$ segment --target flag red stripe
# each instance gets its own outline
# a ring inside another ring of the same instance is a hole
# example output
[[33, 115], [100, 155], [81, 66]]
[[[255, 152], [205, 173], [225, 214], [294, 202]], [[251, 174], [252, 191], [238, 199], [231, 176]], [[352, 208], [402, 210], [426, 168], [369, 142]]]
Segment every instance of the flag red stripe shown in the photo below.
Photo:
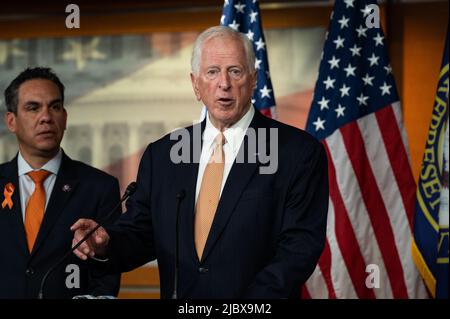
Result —
[[361, 252], [344, 204], [337, 182], [335, 168], [326, 140], [323, 142], [328, 158], [329, 188], [330, 196], [334, 206], [335, 218], [335, 230], [336, 238], [349, 274], [356, 292], [359, 298], [375, 298], [374, 292], [370, 289], [366, 287], [365, 282], [367, 274], [365, 271], [365, 262]]
[[409, 161], [405, 147], [403, 143], [402, 136], [391, 105], [380, 110], [375, 113], [390, 163], [402, 198], [411, 231], [413, 226], [412, 222], [415, 202], [415, 194], [416, 186], [412, 171], [409, 165], [406, 165]]
[[311, 299], [311, 296], [307, 288], [306, 284], [305, 283], [302, 287], [301, 294], [301, 299]]
[[356, 120], [340, 128], [346, 149], [353, 167], [370, 220], [380, 249], [391, 285], [394, 298], [408, 298], [406, 286], [404, 278], [403, 270], [395, 243], [395, 239], [388, 214], [378, 187], [371, 167], [369, 163], [362, 136]]
[[320, 268], [328, 290], [328, 298], [331, 299], [336, 299], [336, 296], [332, 282], [331, 275], [331, 253], [330, 246], [328, 240], [326, 240], [324, 249], [320, 258], [318, 264]]
[[272, 115], [271, 108], [266, 108], [258, 110], [265, 116], [269, 118], [272, 118]]

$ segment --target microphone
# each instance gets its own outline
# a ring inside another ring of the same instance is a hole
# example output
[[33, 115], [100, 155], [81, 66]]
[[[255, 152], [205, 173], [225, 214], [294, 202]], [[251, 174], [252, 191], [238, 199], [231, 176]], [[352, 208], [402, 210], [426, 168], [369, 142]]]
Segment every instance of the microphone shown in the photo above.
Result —
[[38, 295], [38, 299], [44, 299], [44, 295], [43, 292], [46, 280], [51, 273], [71, 254], [84, 242], [100, 227], [103, 222], [106, 222], [125, 200], [129, 198], [136, 190], [137, 186], [136, 182], [131, 182], [127, 187], [122, 197], [118, 203], [109, 213], [103, 220], [101, 223], [99, 222], [96, 227], [95, 227], [90, 231], [74, 246], [57, 262], [51, 267], [49, 269], [45, 274], [42, 280], [41, 279], [40, 287]]
[[175, 264], [174, 285], [174, 290], [172, 295], [172, 299], [177, 299], [178, 297], [178, 288], [179, 266], [179, 219], [180, 205], [185, 196], [185, 192], [184, 189], [179, 191], [176, 195], [177, 202], [176, 219], [176, 226], [175, 233], [176, 231], [175, 250]]

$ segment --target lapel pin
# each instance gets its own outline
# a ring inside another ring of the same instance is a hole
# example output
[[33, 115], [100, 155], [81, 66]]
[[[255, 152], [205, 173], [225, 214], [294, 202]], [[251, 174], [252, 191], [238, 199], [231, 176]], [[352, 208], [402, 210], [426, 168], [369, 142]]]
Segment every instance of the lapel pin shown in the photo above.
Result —
[[11, 210], [13, 206], [12, 196], [14, 192], [15, 189], [14, 184], [10, 183], [8, 183], [5, 185], [4, 192], [4, 196], [5, 198], [1, 205], [2, 208], [5, 208], [7, 205], [10, 210]]
[[71, 190], [71, 189], [70, 185], [66, 184], [62, 187], [62, 191], [66, 192], [70, 192]]

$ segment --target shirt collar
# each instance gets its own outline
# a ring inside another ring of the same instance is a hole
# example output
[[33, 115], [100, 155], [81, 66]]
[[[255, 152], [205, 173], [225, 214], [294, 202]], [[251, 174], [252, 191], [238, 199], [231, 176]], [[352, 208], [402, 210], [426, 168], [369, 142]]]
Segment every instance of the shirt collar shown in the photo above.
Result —
[[[58, 172], [61, 164], [62, 158], [62, 151], [61, 148], [55, 157], [54, 157], [45, 164], [38, 170], [45, 170], [50, 172], [53, 174], [57, 175]], [[18, 175], [21, 176], [26, 174], [34, 170], [23, 157], [20, 151], [19, 150], [18, 159]]]
[[[246, 132], [253, 118], [255, 111], [252, 104], [249, 109], [241, 119], [223, 132], [228, 145], [234, 150], [239, 147]], [[204, 147], [208, 147], [210, 148], [214, 146], [214, 138], [221, 132], [211, 123], [208, 112], [206, 119], [206, 124], [203, 136]]]

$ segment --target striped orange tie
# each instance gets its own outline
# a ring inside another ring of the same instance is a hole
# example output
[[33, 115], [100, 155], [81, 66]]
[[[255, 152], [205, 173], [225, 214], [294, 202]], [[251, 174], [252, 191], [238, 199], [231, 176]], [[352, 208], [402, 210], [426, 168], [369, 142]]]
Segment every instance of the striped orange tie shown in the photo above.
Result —
[[25, 230], [27, 238], [28, 247], [30, 252], [32, 251], [36, 238], [43, 219], [45, 208], [46, 196], [45, 189], [43, 183], [50, 174], [50, 172], [43, 170], [29, 172], [28, 174], [35, 184], [35, 189], [33, 193], [30, 197], [26, 208], [25, 219]]
[[215, 148], [205, 169], [202, 180], [196, 206], [195, 223], [195, 245], [199, 259], [201, 259], [207, 239], [216, 211], [220, 197], [220, 193], [224, 169], [224, 155], [223, 146], [226, 141], [224, 135], [221, 133], [215, 137], [216, 144]]

